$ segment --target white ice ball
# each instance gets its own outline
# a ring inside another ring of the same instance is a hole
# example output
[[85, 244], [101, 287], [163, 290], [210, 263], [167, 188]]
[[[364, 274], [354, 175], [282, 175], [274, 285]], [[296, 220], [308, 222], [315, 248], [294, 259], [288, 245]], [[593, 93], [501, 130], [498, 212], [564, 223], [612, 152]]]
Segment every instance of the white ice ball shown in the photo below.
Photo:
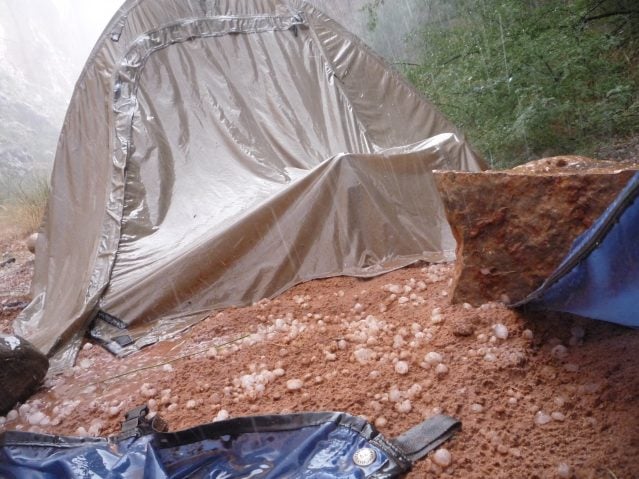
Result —
[[452, 455], [446, 448], [441, 448], [436, 450], [432, 457], [433, 462], [438, 465], [444, 468], [448, 467], [452, 462]]
[[300, 390], [303, 386], [303, 381], [299, 379], [289, 379], [286, 384], [287, 388], [289, 391], [293, 391]]
[[504, 324], [498, 323], [493, 326], [493, 332], [496, 338], [503, 340], [507, 340], [509, 333], [508, 329]]
[[409, 366], [407, 362], [403, 361], [398, 361], [395, 365], [395, 370], [397, 374], [403, 375], [407, 374], [409, 370]]

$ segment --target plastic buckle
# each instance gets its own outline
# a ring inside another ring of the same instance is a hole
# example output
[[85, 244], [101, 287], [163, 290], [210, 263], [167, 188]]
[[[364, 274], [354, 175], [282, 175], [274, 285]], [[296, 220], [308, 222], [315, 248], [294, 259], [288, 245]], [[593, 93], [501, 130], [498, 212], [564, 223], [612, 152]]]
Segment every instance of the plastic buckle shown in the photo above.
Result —
[[135, 408], [129, 411], [125, 415], [125, 419], [122, 423], [121, 427], [121, 431], [117, 438], [121, 441], [133, 437], [139, 437], [154, 432], [166, 432], [168, 429], [168, 423], [157, 415], [150, 419], [147, 418], [149, 411], [148, 406], [144, 405]]
[[132, 437], [139, 437], [144, 431], [147, 422], [145, 418], [149, 411], [147, 406], [145, 404], [144, 406], [140, 406], [129, 411], [125, 415], [125, 419], [122, 423], [121, 428], [121, 432], [119, 436], [120, 440]]

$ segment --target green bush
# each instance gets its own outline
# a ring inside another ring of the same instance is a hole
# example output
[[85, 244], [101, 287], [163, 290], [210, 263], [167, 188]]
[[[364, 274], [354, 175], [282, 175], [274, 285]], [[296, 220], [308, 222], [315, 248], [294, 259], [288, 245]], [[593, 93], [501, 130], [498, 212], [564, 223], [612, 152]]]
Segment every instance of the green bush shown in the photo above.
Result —
[[636, 132], [639, 125], [639, 86], [635, 56], [639, 8], [635, 13], [632, 2], [608, 0], [537, 1], [529, 0], [421, 0], [422, 7], [431, 9], [432, 15], [419, 36], [421, 56], [420, 66], [406, 68], [408, 78], [469, 136], [470, 140], [494, 167], [508, 167], [542, 156], [573, 153], [592, 154], [595, 147], [604, 142]]

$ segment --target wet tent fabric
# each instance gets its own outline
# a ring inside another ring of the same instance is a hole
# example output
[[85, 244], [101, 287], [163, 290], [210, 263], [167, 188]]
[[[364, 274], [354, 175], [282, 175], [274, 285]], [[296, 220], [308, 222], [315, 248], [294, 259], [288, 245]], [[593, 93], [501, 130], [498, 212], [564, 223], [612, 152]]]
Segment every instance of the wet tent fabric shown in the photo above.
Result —
[[4, 478], [30, 478], [34, 479], [65, 478], [152, 478], [156, 479], [201, 478], [235, 478], [276, 479], [289, 478], [326, 479], [392, 479], [409, 470], [412, 464], [451, 436], [459, 427], [459, 421], [441, 415], [433, 417], [394, 440], [387, 440], [371, 425], [360, 418], [343, 413], [328, 412], [275, 416], [241, 417], [171, 433], [156, 432], [119, 439], [64, 437], [13, 431], [0, 434], [0, 476]]
[[567, 312], [632, 327], [639, 327], [639, 249], [636, 242], [639, 237], [639, 173], [637, 173], [597, 221], [574, 242], [569, 253], [558, 268], [541, 287], [518, 305], [528, 308]]
[[349, 32], [304, 1], [266, 0], [130, 0], [120, 9], [97, 44], [77, 84], [59, 142], [46, 221], [38, 241], [32, 302], [15, 324], [15, 329], [49, 356], [58, 353], [56, 364], [69, 364], [90, 322], [101, 312], [91, 332], [120, 355], [184, 329], [213, 308], [247, 304], [277, 294], [302, 281], [337, 275], [371, 276], [421, 260], [440, 261], [454, 258], [454, 241], [431, 176], [432, 169], [479, 170], [482, 164], [458, 131], [423, 98]]

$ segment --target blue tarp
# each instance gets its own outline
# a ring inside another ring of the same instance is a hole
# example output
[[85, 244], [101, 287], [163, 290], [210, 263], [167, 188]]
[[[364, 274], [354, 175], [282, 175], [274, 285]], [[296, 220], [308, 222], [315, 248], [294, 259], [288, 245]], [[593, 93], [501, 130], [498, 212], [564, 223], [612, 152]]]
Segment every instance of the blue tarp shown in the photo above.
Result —
[[633, 327], [639, 327], [639, 171], [633, 177], [614, 201], [590, 228], [575, 240], [568, 255], [557, 269], [544, 283], [541, 287], [524, 300], [513, 306], [523, 306], [527, 308], [567, 312], [590, 318], [597, 319]]
[[22, 432], [7, 432], [0, 434], [0, 479], [115, 478], [149, 478], [158, 479], [196, 478], [237, 479], [241, 478], [266, 479], [300, 478], [311, 479], [391, 479], [410, 469], [411, 463], [448, 438], [460, 426], [456, 420], [440, 415], [430, 419], [395, 440], [387, 440], [363, 419], [343, 413], [329, 412], [235, 418], [172, 433], [154, 432], [122, 439], [64, 437]]

